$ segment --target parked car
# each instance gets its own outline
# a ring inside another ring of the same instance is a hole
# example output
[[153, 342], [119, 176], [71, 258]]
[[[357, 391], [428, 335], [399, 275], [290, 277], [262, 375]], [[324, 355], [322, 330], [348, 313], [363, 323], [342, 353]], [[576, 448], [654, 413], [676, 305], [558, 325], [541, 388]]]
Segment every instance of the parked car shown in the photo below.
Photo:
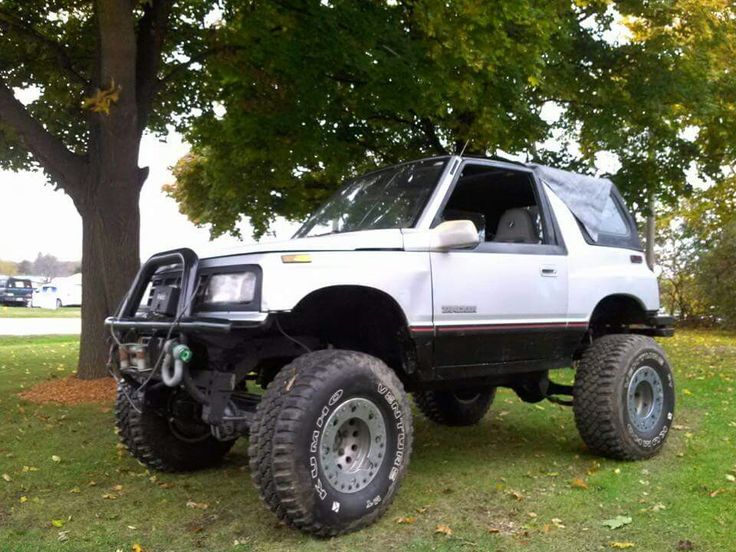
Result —
[[[207, 468], [219, 462], [239, 437], [248, 436], [251, 475], [264, 503], [281, 519], [307, 533], [329, 536], [356, 530], [375, 521], [386, 511], [406, 473], [412, 449], [413, 424], [408, 392], [424, 416], [436, 424], [459, 426], [477, 424], [488, 411], [498, 387], [509, 387], [525, 402], [551, 401], [571, 407], [580, 436], [592, 453], [616, 459], [646, 459], [661, 451], [674, 421], [674, 377], [663, 350], [652, 337], [673, 335], [672, 318], [660, 314], [657, 279], [645, 262], [634, 221], [612, 182], [539, 166], [454, 156], [426, 159], [382, 169], [350, 181], [310, 217], [292, 241], [254, 245], [231, 255], [201, 259], [189, 248], [155, 254], [142, 267], [115, 316], [106, 321], [116, 340], [111, 358], [117, 357], [119, 382], [116, 415], [118, 435], [132, 456], [154, 470], [175, 471]], [[574, 386], [553, 381], [554, 370], [572, 366], [576, 369]]]
[[0, 304], [4, 305], [23, 306], [30, 307], [33, 290], [31, 280], [12, 277], [0, 277]]
[[45, 284], [36, 289], [33, 294], [32, 306], [49, 309], [55, 309], [67, 306], [77, 306], [81, 305], [82, 299], [82, 287], [78, 280], [73, 277], [67, 278], [58, 278], [47, 284]]

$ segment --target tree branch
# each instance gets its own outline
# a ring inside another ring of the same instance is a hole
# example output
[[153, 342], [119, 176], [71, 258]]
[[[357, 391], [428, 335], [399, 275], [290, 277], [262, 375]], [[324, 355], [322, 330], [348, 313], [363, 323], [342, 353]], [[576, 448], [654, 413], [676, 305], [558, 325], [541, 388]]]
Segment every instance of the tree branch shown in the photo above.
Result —
[[419, 116], [412, 110], [410, 110], [414, 116], [418, 118], [418, 123], [414, 125], [419, 131], [423, 132], [428, 141], [430, 148], [438, 154], [449, 154], [448, 150], [442, 144], [437, 134], [435, 126], [429, 118]]
[[136, 56], [136, 95], [138, 106], [138, 125], [140, 134], [146, 128], [155, 96], [158, 90], [159, 82], [157, 76], [161, 61], [161, 57], [168, 27], [167, 22], [172, 8], [172, 0], [153, 0], [145, 5], [143, 15], [138, 22]]
[[33, 118], [22, 103], [15, 96], [10, 88], [0, 80], [0, 122], [15, 130], [28, 150], [42, 166], [54, 179], [58, 185], [68, 192], [73, 192], [80, 186], [85, 166], [85, 162], [83, 157], [72, 152], [55, 136], [46, 130], [38, 121]]
[[22, 36], [38, 44], [49, 51], [54, 57], [59, 65], [69, 77], [79, 84], [87, 87], [91, 84], [84, 76], [75, 69], [63, 45], [46, 36], [32, 27], [27, 25], [15, 16], [0, 10], [0, 23], [16, 30]]
[[182, 72], [187, 70], [193, 65], [204, 61], [211, 56], [221, 53], [228, 52], [235, 52], [248, 49], [244, 47], [235, 45], [225, 44], [206, 49], [195, 55], [190, 58], [185, 62], [180, 63], [172, 67], [159, 81], [162, 85], [167, 83]]

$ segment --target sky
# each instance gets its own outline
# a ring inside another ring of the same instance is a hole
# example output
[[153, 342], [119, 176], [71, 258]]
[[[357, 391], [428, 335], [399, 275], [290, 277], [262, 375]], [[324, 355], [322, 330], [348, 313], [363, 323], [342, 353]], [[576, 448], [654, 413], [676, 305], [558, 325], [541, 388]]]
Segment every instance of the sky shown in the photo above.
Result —
[[[33, 260], [39, 252], [53, 255], [62, 260], [80, 260], [82, 255], [82, 232], [81, 219], [69, 197], [62, 191], [54, 191], [52, 186], [48, 185], [41, 170], [34, 172], [19, 172], [0, 171], [0, 259], [14, 261]], [[195, 227], [178, 209], [177, 203], [162, 192], [161, 186], [174, 181], [170, 169], [189, 149], [178, 134], [172, 132], [164, 142], [147, 134], [142, 140], [139, 166], [150, 167], [149, 176], [142, 189], [140, 202], [141, 220], [141, 256], [144, 260], [156, 252], [179, 247], [190, 247], [199, 253], [213, 254], [222, 249], [231, 249], [252, 241], [248, 224], [240, 226], [244, 241], [225, 236], [210, 242], [208, 229]], [[289, 239], [299, 225], [278, 219], [274, 226], [274, 234], [263, 240]]]

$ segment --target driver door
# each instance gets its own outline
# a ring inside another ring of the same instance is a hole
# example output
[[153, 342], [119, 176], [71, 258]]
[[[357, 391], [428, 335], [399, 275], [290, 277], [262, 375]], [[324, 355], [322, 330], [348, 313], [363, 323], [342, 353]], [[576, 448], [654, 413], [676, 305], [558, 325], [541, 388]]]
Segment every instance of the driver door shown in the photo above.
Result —
[[458, 369], [469, 377], [488, 373], [500, 365], [527, 364], [531, 361], [554, 358], [564, 355], [568, 298], [568, 266], [565, 248], [558, 240], [547, 204], [537, 181], [529, 171], [502, 169], [479, 162], [465, 163], [436, 223], [455, 218], [471, 219], [478, 227], [481, 243], [473, 249], [430, 253], [433, 284], [433, 317], [435, 328], [435, 366], [449, 377], [456, 377]]

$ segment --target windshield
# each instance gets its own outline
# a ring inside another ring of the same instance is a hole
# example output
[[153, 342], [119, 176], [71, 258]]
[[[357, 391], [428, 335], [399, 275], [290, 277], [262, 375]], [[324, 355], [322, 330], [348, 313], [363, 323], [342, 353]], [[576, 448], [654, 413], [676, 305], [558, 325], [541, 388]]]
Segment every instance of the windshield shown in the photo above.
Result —
[[404, 228], [413, 227], [426, 204], [446, 164], [446, 160], [433, 159], [400, 165], [370, 173], [348, 182], [307, 220], [294, 237], [309, 237], [330, 234], [366, 230]]

